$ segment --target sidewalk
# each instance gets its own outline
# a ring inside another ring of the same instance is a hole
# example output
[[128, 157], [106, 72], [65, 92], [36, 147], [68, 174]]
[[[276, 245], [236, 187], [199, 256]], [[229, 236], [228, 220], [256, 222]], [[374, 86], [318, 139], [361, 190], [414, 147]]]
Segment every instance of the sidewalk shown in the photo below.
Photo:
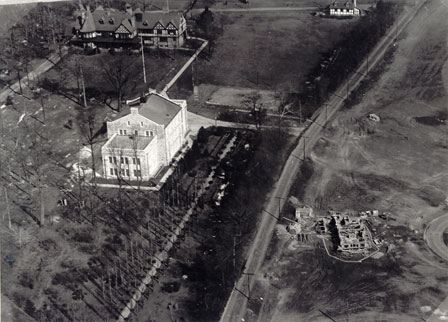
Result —
[[[28, 73], [28, 77], [30, 81], [34, 81], [43, 73], [44, 73], [50, 69], [61, 60], [59, 53], [53, 53], [42, 63], [35, 68], [35, 69]], [[5, 102], [8, 95], [12, 93], [11, 89], [7, 88], [0, 92], [0, 103]], [[19, 80], [10, 86], [14, 91], [19, 92], [20, 90]], [[27, 86], [27, 75], [25, 74], [20, 80], [23, 87]], [[63, 56], [67, 54], [67, 50], [65, 47], [62, 51]]]

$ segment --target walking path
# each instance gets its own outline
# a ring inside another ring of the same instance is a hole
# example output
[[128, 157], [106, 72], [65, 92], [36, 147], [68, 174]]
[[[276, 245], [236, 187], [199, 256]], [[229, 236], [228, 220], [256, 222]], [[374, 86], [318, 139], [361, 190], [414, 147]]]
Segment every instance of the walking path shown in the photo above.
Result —
[[[173, 234], [169, 235], [167, 240], [165, 240], [163, 250], [162, 249], [151, 258], [149, 262], [154, 263], [152, 268], [148, 271], [146, 275], [142, 280], [139, 286], [135, 289], [134, 294], [121, 312], [117, 322], [123, 322], [127, 319], [138, 302], [143, 298], [142, 296], [148, 286], [153, 284], [153, 281], [157, 274], [158, 269], [159, 269], [164, 261], [169, 257], [168, 254], [184, 228], [187, 224], [199, 199], [207, 190], [206, 190], [209, 186], [215, 175], [215, 171], [218, 165], [214, 165], [211, 169], [210, 173], [206, 179], [202, 183], [198, 191], [198, 194], [195, 200], [182, 219], [178, 226], [174, 229]], [[231, 151], [237, 136], [233, 136], [226, 144], [222, 154], [219, 156], [220, 160], [224, 159], [229, 152]]]
[[162, 95], [165, 95], [168, 90], [172, 87], [177, 80], [184, 72], [194, 61], [205, 48], [208, 44], [208, 41], [204, 39], [195, 37], [187, 37], [187, 39], [198, 40], [203, 42], [203, 43], [198, 49], [195, 53], [185, 64], [163, 89], [161, 92]]
[[[28, 77], [31, 82], [38, 78], [39, 75], [45, 72], [50, 69], [56, 64], [60, 61], [61, 57], [60, 57], [59, 53], [53, 53], [50, 57], [38, 66], [32, 71], [28, 73]], [[11, 89], [16, 92], [20, 92], [20, 85], [18, 80], [14, 84], [0, 92], [0, 104], [6, 101], [7, 96], [11, 94]], [[25, 76], [21, 78], [20, 83], [25, 84], [27, 80], [26, 73]], [[66, 49], [62, 50], [62, 55], [66, 55], [67, 51]]]

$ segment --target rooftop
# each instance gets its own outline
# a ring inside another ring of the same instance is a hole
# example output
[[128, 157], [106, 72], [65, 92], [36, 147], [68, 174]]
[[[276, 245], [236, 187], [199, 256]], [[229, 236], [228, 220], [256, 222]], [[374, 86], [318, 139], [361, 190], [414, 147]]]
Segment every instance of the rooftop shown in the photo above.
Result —
[[338, 8], [345, 9], [343, 8], [349, 9], [353, 9], [355, 6], [354, 2], [349, 0], [344, 2], [345, 1], [338, 2], [340, 1], [334, 1], [328, 6], [331, 8]]
[[[179, 29], [182, 13], [180, 12], [170, 12], [166, 13], [162, 12], [143, 12], [138, 9], [132, 15], [124, 11], [117, 11], [112, 9], [104, 10], [101, 6], [92, 12], [88, 8], [86, 11], [86, 19], [81, 28], [81, 32], [91, 32], [95, 31], [100, 32], [114, 32], [122, 23], [125, 28], [131, 32], [137, 28], [140, 29], [152, 29], [159, 23], [165, 28], [171, 23], [175, 28]], [[141, 21], [136, 21], [136, 14], [141, 16]]]
[[[158, 124], [166, 126], [170, 123], [173, 118], [178, 114], [181, 109], [180, 106], [169, 99], [162, 96], [158, 94], [153, 93], [147, 97], [147, 101], [138, 107], [138, 113], [148, 119]], [[130, 108], [131, 107], [127, 106], [117, 115], [117, 119], [126, 115], [130, 114]]]
[[155, 138], [152, 136], [144, 136], [124, 135], [126, 136], [118, 135], [114, 135], [104, 146], [104, 148], [109, 149], [129, 149], [144, 150], [151, 142]]

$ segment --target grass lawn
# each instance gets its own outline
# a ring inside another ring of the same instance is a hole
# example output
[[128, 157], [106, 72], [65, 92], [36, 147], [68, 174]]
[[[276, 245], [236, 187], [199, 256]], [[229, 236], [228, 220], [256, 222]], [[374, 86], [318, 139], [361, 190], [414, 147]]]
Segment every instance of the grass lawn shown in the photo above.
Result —
[[47, 72], [44, 76], [53, 81], [58, 82], [63, 86], [65, 91], [74, 94], [77, 92], [77, 83], [76, 76], [69, 70], [76, 70], [77, 61], [79, 60], [83, 69], [87, 96], [99, 99], [111, 98], [116, 101], [116, 94], [112, 86], [105, 73], [105, 68], [110, 68], [109, 63], [118, 61], [122, 57], [125, 61], [124, 65], [127, 67], [125, 72], [130, 74], [129, 81], [124, 85], [123, 96], [124, 99], [132, 99], [151, 88], [157, 88], [157, 90], [161, 90], [186, 62], [190, 58], [191, 52], [185, 52], [161, 51], [151, 50], [145, 54], [145, 68], [147, 80], [146, 85], [143, 81], [143, 72], [141, 55], [136, 53], [129, 55], [118, 56], [109, 54], [106, 50], [102, 50], [100, 54], [94, 55], [84, 55], [76, 51], [69, 54], [58, 65]]
[[199, 83], [228, 86], [277, 90], [281, 89], [298, 92], [304, 84], [306, 76], [310, 69], [319, 62], [319, 54], [331, 48], [351, 26], [356, 20], [342, 20], [326, 19], [312, 16], [310, 12], [246, 12], [242, 13], [234, 13], [216, 14], [215, 20], [221, 21], [223, 29], [223, 34], [218, 40], [210, 61], [200, 61], [198, 72]]

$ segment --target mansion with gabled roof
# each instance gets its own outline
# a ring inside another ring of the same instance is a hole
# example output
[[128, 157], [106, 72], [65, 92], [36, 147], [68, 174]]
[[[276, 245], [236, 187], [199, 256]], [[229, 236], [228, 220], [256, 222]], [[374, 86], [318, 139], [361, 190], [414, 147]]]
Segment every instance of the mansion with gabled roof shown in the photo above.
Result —
[[338, 0], [334, 0], [327, 8], [327, 15], [331, 17], [335, 17], [344, 18], [348, 17], [359, 16], [361, 13], [360, 9], [357, 7], [357, 3], [356, 0], [348, 0], [339, 2]]
[[187, 37], [187, 27], [185, 18], [181, 12], [144, 12], [140, 9], [133, 10], [128, 4], [125, 12], [118, 11], [111, 9], [105, 10], [101, 5], [92, 12], [88, 6], [77, 11], [77, 20], [73, 23], [71, 31], [73, 35], [71, 42], [72, 44], [90, 48], [139, 48], [142, 40], [144, 45], [148, 47], [167, 48], [175, 48], [182, 47]]
[[130, 181], [147, 180], [156, 176], [161, 168], [168, 165], [186, 141], [186, 135], [188, 131], [187, 116], [187, 105], [185, 100], [173, 100], [161, 95], [155, 93], [148, 95], [146, 103], [136, 106], [129, 106], [122, 110], [113, 121], [107, 123], [107, 130], [108, 140], [102, 148], [103, 177], [107, 179], [122, 179]]

